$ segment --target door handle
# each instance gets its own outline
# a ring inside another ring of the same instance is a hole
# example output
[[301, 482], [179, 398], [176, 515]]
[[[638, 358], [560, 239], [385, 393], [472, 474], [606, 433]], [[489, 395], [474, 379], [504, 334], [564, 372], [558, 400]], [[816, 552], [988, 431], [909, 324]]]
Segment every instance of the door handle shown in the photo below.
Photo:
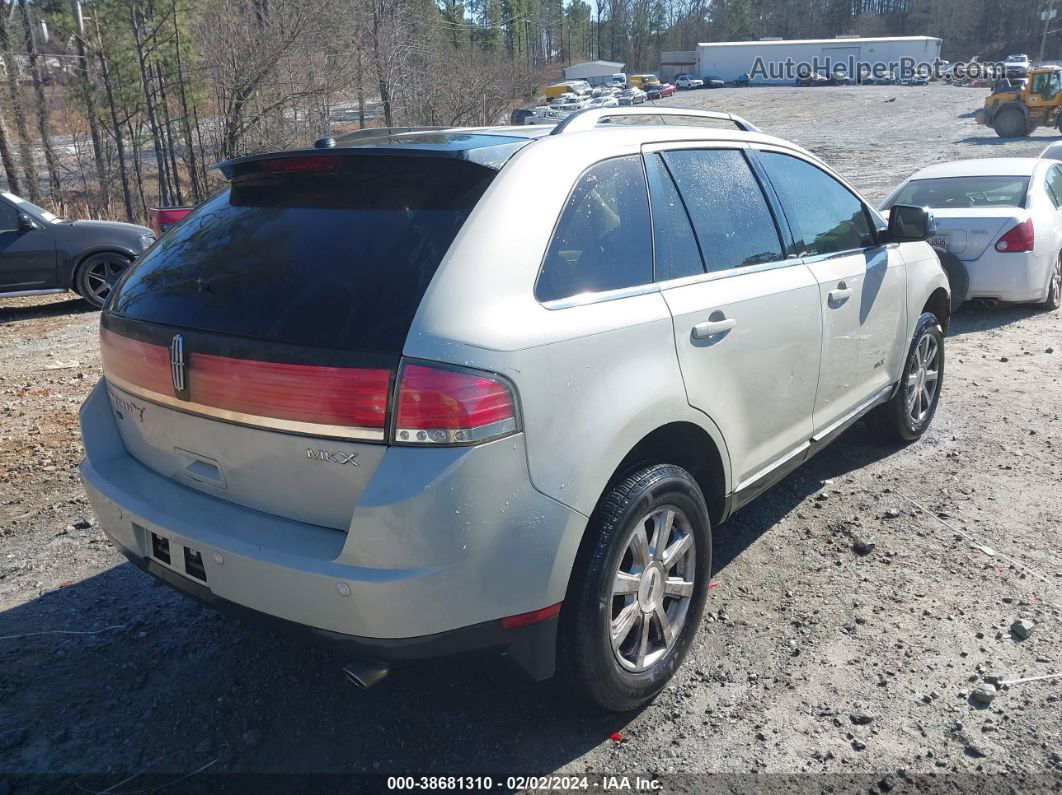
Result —
[[695, 339], [706, 339], [714, 335], [721, 334], [729, 331], [736, 326], [736, 320], [731, 318], [720, 319], [722, 320], [710, 321], [704, 321], [693, 326], [692, 331], [692, 337]]
[[841, 304], [848, 300], [853, 294], [853, 289], [847, 287], [845, 283], [841, 282], [836, 289], [832, 290], [828, 293], [828, 299], [831, 304]]

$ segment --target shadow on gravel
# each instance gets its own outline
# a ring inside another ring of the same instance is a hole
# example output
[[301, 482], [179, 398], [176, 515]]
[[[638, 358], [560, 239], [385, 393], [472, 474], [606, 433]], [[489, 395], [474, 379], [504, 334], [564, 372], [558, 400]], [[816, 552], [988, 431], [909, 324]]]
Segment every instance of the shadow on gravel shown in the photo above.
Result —
[[84, 300], [78, 297], [73, 297], [69, 300], [31, 305], [6, 306], [0, 305], [0, 323], [9, 323], [20, 322], [40, 318], [89, 313], [98, 311]]
[[898, 448], [882, 445], [873, 438], [864, 423], [858, 423], [839, 438], [776, 485], [738, 512], [715, 532], [713, 538], [713, 568], [717, 574], [753, 543], [808, 497], [822, 489], [826, 481], [844, 475], [895, 453]]
[[948, 332], [948, 337], [980, 332], [1003, 327], [1012, 323], [1036, 317], [1044, 311], [1035, 306], [1024, 304], [988, 306], [974, 302], [967, 302], [953, 315]]
[[[472, 774], [548, 773], [563, 766], [624, 728], [633, 717], [586, 714], [551, 683], [531, 684], [502, 659], [483, 655], [401, 666], [376, 688], [362, 692], [345, 682], [339, 667], [348, 661], [327, 650], [269, 634], [203, 608], [153, 581], [128, 564], [124, 564], [0, 614], [0, 637], [52, 630], [92, 631], [118, 626], [95, 635], [45, 635], [0, 641], [0, 777], [42, 773], [113, 773], [97, 789], [102, 789], [145, 767], [145, 773], [188, 773], [212, 762], [210, 771]], [[33, 790], [43, 780], [26, 776], [21, 782]]]
[[[1002, 146], [1019, 142], [1019, 139], [1011, 138], [1004, 138], [997, 136], [969, 136], [960, 140], [959, 143], [984, 145], [993, 146]], [[1057, 138], [1057, 134], [1050, 136], [1042, 136], [1028, 137], [1020, 140], [1033, 141], [1040, 141], [1046, 144]]]

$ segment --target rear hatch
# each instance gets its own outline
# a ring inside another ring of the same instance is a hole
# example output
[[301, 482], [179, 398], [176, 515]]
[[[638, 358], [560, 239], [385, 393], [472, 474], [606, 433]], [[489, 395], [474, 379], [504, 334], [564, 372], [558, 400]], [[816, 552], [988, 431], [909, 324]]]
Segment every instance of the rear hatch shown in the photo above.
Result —
[[975, 260], [1005, 232], [1028, 217], [1028, 211], [1015, 207], [994, 207], [990, 208], [932, 209], [937, 230], [931, 243], [945, 249], [961, 260]]
[[225, 169], [232, 182], [161, 239], [116, 287], [101, 321], [103, 369], [120, 433], [129, 452], [148, 467], [187, 486], [257, 510], [337, 529], [347, 529], [360, 495], [384, 454], [394, 379], [411, 322], [439, 262], [497, 171], [465, 158], [370, 149], [235, 161]]

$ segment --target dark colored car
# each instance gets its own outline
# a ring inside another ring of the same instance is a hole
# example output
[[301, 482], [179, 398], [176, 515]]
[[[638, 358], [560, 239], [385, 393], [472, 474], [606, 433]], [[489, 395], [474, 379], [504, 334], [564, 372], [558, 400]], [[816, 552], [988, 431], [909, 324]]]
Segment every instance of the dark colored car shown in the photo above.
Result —
[[534, 108], [528, 108], [524, 107], [514, 109], [510, 115], [510, 121], [512, 125], [524, 125], [527, 117], [531, 116], [535, 114]]
[[74, 221], [63, 219], [8, 192], [0, 192], [0, 297], [57, 293], [73, 289], [95, 307], [101, 307], [115, 283], [136, 257], [154, 243], [155, 235], [150, 228], [125, 223], [105, 221]]
[[725, 81], [721, 78], [717, 76], [706, 76], [702, 78], [703, 83], [702, 88], [711, 89], [725, 88]]
[[735, 80], [735, 87], [746, 87], [750, 85], [751, 81], [751, 77], [749, 73], [744, 73]]

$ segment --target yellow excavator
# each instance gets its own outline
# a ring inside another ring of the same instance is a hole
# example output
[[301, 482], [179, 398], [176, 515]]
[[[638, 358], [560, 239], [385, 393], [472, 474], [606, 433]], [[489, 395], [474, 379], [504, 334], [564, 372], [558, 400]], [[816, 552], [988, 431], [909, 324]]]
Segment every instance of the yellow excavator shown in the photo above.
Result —
[[992, 127], [999, 137], [1015, 137], [1028, 136], [1039, 126], [1055, 126], [1062, 132], [1062, 114], [1058, 113], [1062, 105], [1062, 68], [1054, 66], [1042, 66], [1029, 69], [1027, 78], [1015, 81], [1002, 79], [986, 99], [984, 107], [976, 112], [975, 119], [978, 123]]

